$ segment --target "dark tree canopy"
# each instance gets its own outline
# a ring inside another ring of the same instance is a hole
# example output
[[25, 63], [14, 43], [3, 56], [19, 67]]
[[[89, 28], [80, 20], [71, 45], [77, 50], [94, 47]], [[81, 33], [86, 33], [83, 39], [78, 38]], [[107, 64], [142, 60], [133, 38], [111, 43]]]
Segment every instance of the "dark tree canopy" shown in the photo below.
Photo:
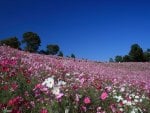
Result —
[[33, 32], [27, 32], [23, 34], [23, 38], [22, 43], [25, 43], [26, 44], [25, 49], [26, 50], [30, 52], [37, 52], [37, 50], [38, 50], [41, 43], [40, 37], [35, 33]]
[[61, 51], [59, 51], [58, 56], [63, 57], [63, 52]]
[[125, 55], [124, 57], [123, 55], [123, 62], [130, 62], [131, 60], [130, 56], [129, 55]]
[[55, 44], [51, 44], [47, 45], [47, 50], [48, 54], [52, 55], [56, 55], [57, 54], [59, 50], [59, 46]]
[[72, 52], [71, 57], [72, 58], [76, 58], [74, 54]]
[[129, 53], [129, 55], [131, 59], [131, 61], [135, 62], [139, 62], [143, 61], [144, 57], [143, 51], [141, 47], [137, 44], [133, 44], [131, 47], [131, 49]]
[[7, 38], [3, 40], [0, 40], [0, 45], [5, 45], [9, 46], [13, 48], [20, 49], [20, 47], [21, 43], [19, 42], [18, 38], [14, 37], [9, 37], [11, 38]]
[[150, 62], [150, 52], [144, 52], [144, 61], [146, 62]]
[[116, 56], [115, 58], [115, 62], [123, 62], [123, 60], [122, 56]]
[[37, 53], [47, 55], [48, 54], [47, 51], [43, 50], [41, 50]]

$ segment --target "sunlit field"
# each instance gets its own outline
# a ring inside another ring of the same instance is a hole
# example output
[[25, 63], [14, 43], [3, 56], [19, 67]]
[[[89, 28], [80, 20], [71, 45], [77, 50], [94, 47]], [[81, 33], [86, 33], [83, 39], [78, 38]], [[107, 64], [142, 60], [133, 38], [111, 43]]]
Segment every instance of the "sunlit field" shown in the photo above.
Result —
[[55, 56], [35, 54], [17, 50], [5, 46], [1, 46], [0, 49], [0, 113], [150, 113], [150, 63], [103, 63], [78, 59], [66, 58]]

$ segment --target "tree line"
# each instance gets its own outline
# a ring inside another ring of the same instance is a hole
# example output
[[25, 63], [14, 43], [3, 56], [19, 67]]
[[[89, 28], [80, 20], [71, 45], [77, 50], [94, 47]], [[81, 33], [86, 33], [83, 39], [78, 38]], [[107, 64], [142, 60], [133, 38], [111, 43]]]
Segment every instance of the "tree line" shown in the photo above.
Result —
[[[16, 49], [27, 51], [32, 53], [36, 53], [48, 55], [56, 55], [62, 57], [64, 56], [63, 52], [60, 49], [59, 45], [55, 44], [49, 44], [47, 45], [45, 50], [39, 50], [39, 48], [41, 44], [41, 40], [38, 34], [33, 32], [27, 32], [23, 33], [22, 39], [20, 42], [17, 37], [11, 37], [1, 40], [0, 41], [0, 45], [6, 45]], [[110, 58], [109, 62], [150, 62], [150, 49], [148, 49], [145, 51], [137, 44], [132, 44], [129, 53], [123, 56], [119, 55], [115, 56], [115, 58]], [[66, 57], [70, 57], [75, 58], [75, 56], [76, 55], [72, 54], [69, 56]], [[24, 48], [21, 48], [21, 45], [24, 45]]]
[[109, 62], [150, 62], [150, 49], [145, 50], [147, 51], [143, 51], [143, 49], [137, 44], [133, 44], [133, 46], [132, 44], [130, 50], [128, 54], [123, 56], [119, 55], [115, 56], [115, 58], [114, 59], [110, 58]]
[[[23, 32], [23, 37], [21, 38], [23, 38], [20, 42], [19, 39], [16, 37], [11, 37], [1, 40], [0, 41], [0, 45], [3, 46], [1, 45], [6, 45], [16, 49], [27, 51], [32, 53], [36, 53], [48, 55], [57, 55], [61, 57], [65, 56], [64, 55], [62, 51], [60, 49], [59, 45], [55, 44], [49, 44], [46, 46], [46, 50], [39, 50], [39, 48], [41, 45], [41, 40], [38, 34], [33, 32], [25, 32], [24, 34]], [[70, 57], [75, 58], [75, 55], [73, 54], [69, 55], [71, 56], [67, 56]], [[24, 45], [24, 48], [21, 48], [21, 45]]]

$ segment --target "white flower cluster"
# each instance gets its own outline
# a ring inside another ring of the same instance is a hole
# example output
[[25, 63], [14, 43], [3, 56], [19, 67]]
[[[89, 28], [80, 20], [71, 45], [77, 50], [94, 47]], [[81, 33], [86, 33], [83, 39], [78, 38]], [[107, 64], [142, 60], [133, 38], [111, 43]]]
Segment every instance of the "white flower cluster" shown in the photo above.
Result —
[[45, 80], [42, 84], [44, 86], [49, 87], [47, 88], [52, 88], [54, 85], [54, 78], [52, 77], [50, 77], [46, 79]]
[[[135, 107], [136, 103], [142, 102], [145, 97], [146, 96], [142, 96], [141, 98], [137, 95], [133, 94], [129, 94], [128, 96], [129, 100], [128, 99], [124, 99], [121, 95], [116, 95], [116, 92], [113, 98], [115, 98], [118, 103], [121, 102], [123, 103], [123, 106], [130, 106], [131, 110], [132, 108], [131, 113], [138, 113], [139, 110], [141, 112], [139, 113], [143, 113], [141, 109], [136, 107], [136, 105]], [[120, 111], [124, 111], [124, 110], [120, 105]]]
[[55, 87], [52, 89], [52, 93], [55, 95], [59, 95], [60, 93], [60, 87]]
[[143, 113], [141, 109], [139, 108], [133, 107], [131, 112], [129, 113], [140, 113], [138, 112]]
[[62, 86], [66, 85], [66, 82], [61, 80], [59, 81], [58, 82], [58, 86]]
[[42, 84], [42, 85], [47, 87], [48, 88], [52, 88], [52, 93], [55, 95], [59, 95], [60, 93], [60, 86], [62, 86], [66, 85], [66, 82], [61, 80], [57, 82], [59, 83], [55, 84], [54, 77], [50, 77], [46, 79], [45, 80]]
[[115, 100], [116, 98], [118, 103], [119, 102], [123, 100], [122, 96], [118, 95], [120, 96], [114, 96]]

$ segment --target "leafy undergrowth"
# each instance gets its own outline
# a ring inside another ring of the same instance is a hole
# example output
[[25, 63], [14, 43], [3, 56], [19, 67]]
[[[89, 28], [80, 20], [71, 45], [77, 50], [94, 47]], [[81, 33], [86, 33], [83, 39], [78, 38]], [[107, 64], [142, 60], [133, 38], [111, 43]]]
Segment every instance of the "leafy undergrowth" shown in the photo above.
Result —
[[5, 46], [1, 46], [0, 49], [0, 112], [5, 113], [150, 113], [150, 64], [148, 63], [99, 63], [91, 61], [78, 60], [66, 58], [61, 58], [59, 57], [34, 54], [16, 50]]

